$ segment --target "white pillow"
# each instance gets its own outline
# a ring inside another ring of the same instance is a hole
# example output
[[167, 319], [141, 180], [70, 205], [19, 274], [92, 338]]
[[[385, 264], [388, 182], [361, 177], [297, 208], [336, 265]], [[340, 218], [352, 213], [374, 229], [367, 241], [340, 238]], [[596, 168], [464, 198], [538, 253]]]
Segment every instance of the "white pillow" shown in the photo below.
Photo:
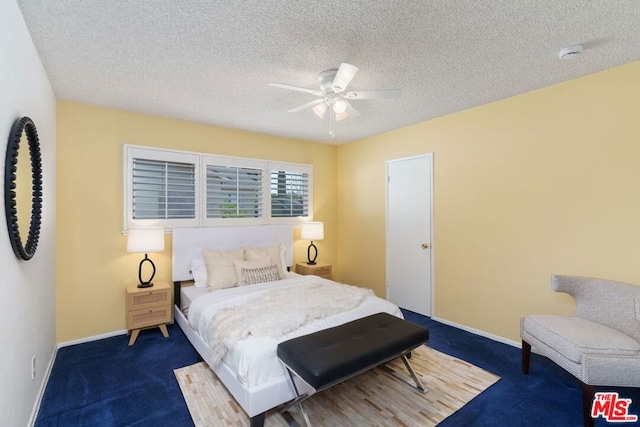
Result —
[[288, 267], [286, 259], [286, 254], [287, 248], [283, 246], [281, 246], [281, 262], [283, 273], [284, 273], [288, 272]]
[[244, 260], [244, 250], [241, 248], [225, 251], [218, 250], [206, 249], [202, 250], [205, 263], [208, 275], [207, 281], [208, 287], [210, 291], [220, 289], [232, 287], [236, 285], [237, 279], [234, 263], [235, 260], [240, 261]]
[[204, 260], [202, 259], [195, 259], [191, 261], [191, 273], [194, 279], [194, 286], [201, 288], [207, 286], [207, 272]]
[[234, 265], [236, 272], [237, 282], [236, 286], [242, 286], [246, 284], [243, 279], [242, 269], [252, 269], [268, 267], [272, 265], [269, 257], [265, 257], [260, 259], [251, 261], [239, 261], [235, 260]]
[[270, 265], [276, 265], [278, 270], [278, 275], [281, 280], [285, 278], [284, 272], [287, 270], [283, 269], [283, 265], [281, 251], [281, 245], [278, 243], [273, 245], [261, 247], [254, 247], [244, 248], [244, 259], [250, 261], [258, 260], [267, 257], [271, 260]]

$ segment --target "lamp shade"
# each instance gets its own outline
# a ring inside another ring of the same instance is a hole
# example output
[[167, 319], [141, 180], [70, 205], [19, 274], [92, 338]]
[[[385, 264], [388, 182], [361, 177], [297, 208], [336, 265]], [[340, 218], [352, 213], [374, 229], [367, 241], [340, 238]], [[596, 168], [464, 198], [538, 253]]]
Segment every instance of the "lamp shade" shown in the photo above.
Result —
[[328, 108], [327, 104], [323, 102], [311, 108], [313, 109], [311, 110], [321, 119], [323, 118]]
[[332, 109], [333, 107], [333, 111], [337, 114], [341, 114], [345, 112], [347, 108], [347, 105], [345, 101], [341, 99], [337, 99], [334, 103]]
[[301, 239], [306, 240], [315, 241], [319, 241], [324, 239], [324, 224], [321, 222], [309, 222], [302, 224], [301, 230]]
[[128, 231], [127, 242], [127, 252], [134, 253], [147, 253], [164, 251], [165, 247], [164, 230], [160, 228], [133, 228]]

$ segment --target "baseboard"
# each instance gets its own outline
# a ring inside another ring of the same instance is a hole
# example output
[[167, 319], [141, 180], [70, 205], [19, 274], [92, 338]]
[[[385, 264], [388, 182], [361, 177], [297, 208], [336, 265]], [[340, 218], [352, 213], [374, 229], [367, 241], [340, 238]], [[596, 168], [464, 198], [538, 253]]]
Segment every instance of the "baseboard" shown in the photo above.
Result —
[[53, 352], [44, 375], [43, 380], [37, 394], [31, 414], [28, 426], [33, 427], [35, 424], [42, 400], [44, 392], [48, 383], [57, 354], [58, 348], [54, 348]]
[[102, 339], [109, 338], [116, 336], [127, 334], [128, 331], [125, 329], [99, 335], [83, 338], [75, 340], [58, 343], [57, 348], [59, 349], [63, 347], [79, 344], [85, 343]]
[[506, 338], [495, 335], [473, 328], [468, 327], [464, 325], [458, 324], [445, 319], [440, 318], [436, 316], [433, 316], [432, 319], [444, 324], [460, 329], [464, 330], [471, 333], [502, 343], [513, 346], [517, 348], [521, 348], [521, 342], [518, 342], [506, 339]]

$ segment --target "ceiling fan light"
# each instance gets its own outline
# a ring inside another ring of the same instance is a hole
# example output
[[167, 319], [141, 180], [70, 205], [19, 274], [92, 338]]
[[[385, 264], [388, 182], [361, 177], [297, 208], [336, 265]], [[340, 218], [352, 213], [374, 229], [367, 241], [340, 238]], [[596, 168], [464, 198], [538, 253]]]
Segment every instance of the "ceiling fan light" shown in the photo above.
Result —
[[335, 114], [341, 114], [345, 112], [347, 108], [347, 103], [341, 99], [336, 99], [332, 107]]
[[323, 102], [313, 107], [312, 110], [320, 119], [322, 119], [326, 113], [327, 107], [326, 103]]
[[335, 120], [337, 121], [341, 121], [346, 119], [349, 117], [349, 113], [346, 111], [341, 112], [343, 113], [335, 113]]

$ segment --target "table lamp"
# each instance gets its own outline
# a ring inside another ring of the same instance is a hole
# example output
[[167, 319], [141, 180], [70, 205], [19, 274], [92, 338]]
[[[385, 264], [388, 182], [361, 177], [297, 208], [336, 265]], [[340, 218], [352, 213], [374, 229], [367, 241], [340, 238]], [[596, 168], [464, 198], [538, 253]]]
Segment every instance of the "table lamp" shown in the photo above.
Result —
[[[314, 244], [313, 241], [319, 241], [324, 239], [324, 224], [321, 222], [310, 222], [302, 224], [301, 230], [301, 239], [308, 240], [312, 241], [309, 245], [307, 254], [308, 260], [307, 265], [314, 265], [317, 263], [315, 261], [317, 257], [317, 248]], [[311, 258], [311, 251], [313, 247], [314, 253], [313, 258]]]
[[[152, 280], [155, 275], [156, 269], [154, 264], [148, 257], [148, 253], [153, 252], [159, 252], [164, 251], [165, 247], [164, 236], [164, 230], [160, 228], [133, 228], [128, 230], [127, 243], [127, 252], [132, 253], [145, 253], [144, 259], [140, 262], [138, 275], [139, 281], [138, 288], [144, 288], [153, 286]], [[143, 280], [142, 275], [142, 270], [144, 262], [149, 262], [152, 268], [152, 273], [148, 280]]]

